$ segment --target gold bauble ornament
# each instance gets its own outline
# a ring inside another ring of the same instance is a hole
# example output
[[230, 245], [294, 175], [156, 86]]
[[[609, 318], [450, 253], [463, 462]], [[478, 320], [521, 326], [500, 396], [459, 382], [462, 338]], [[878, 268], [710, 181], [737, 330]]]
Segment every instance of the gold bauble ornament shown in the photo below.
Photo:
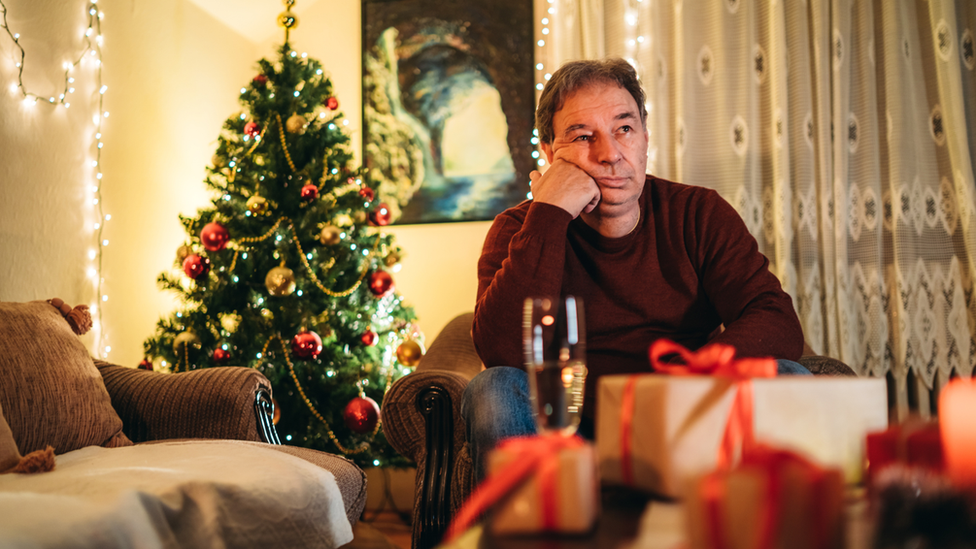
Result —
[[413, 367], [417, 365], [425, 352], [424, 348], [417, 340], [411, 339], [400, 344], [396, 351], [397, 360], [404, 366]]
[[307, 123], [305, 118], [297, 114], [295, 114], [288, 118], [286, 122], [286, 129], [289, 133], [302, 135], [305, 131]]
[[338, 244], [341, 240], [341, 231], [338, 227], [331, 225], [326, 225], [322, 230], [319, 236], [319, 241], [324, 245], [331, 245]]
[[273, 320], [274, 316], [272, 312], [268, 309], [261, 309], [260, 312], [261, 316], [265, 319], [269, 321]]
[[234, 333], [237, 329], [242, 319], [240, 315], [235, 313], [219, 314], [219, 320], [222, 328], [230, 333]]
[[184, 352], [190, 348], [199, 349], [201, 345], [201, 341], [197, 335], [191, 331], [184, 331], [177, 336], [174, 340], [173, 347], [174, 352], [178, 357], [182, 357]]
[[282, 265], [271, 269], [266, 276], [265, 283], [268, 292], [273, 296], [281, 297], [291, 295], [295, 289], [295, 278], [292, 270]]
[[269, 207], [267, 199], [258, 195], [254, 195], [247, 200], [246, 206], [253, 215], [261, 215], [266, 213]]
[[355, 214], [355, 222], [358, 224], [362, 224], [366, 222], [368, 216], [366, 212], [364, 211], [357, 211]]
[[182, 266], [183, 263], [188, 255], [189, 255], [193, 252], [191, 247], [187, 245], [182, 245], [177, 249], [176, 256], [178, 263]]
[[286, 11], [279, 14], [277, 20], [279, 26], [288, 30], [292, 30], [296, 28], [299, 24], [299, 19], [292, 11]]
[[335, 217], [334, 222], [336, 226], [343, 227], [348, 227], [354, 224], [352, 217], [347, 214], [340, 214]]
[[384, 258], [384, 262], [387, 267], [392, 267], [399, 263], [402, 257], [398, 250], [393, 250]]

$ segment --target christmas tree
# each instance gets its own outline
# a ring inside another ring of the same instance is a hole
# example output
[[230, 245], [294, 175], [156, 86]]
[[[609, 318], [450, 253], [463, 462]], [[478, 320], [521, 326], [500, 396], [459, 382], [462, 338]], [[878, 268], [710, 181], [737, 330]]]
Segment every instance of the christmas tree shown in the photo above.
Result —
[[273, 385], [278, 431], [284, 442], [344, 455], [362, 466], [405, 464], [384, 439], [378, 413], [383, 394], [395, 379], [409, 372], [423, 354], [423, 335], [416, 329], [414, 312], [397, 293], [390, 271], [395, 271], [402, 252], [381, 228], [390, 222], [391, 212], [365, 181], [361, 170], [350, 167], [353, 159], [332, 85], [319, 62], [291, 49], [286, 40], [276, 61], [259, 60], [259, 74], [240, 91], [242, 111], [226, 120], [204, 183], [216, 193], [210, 206], [200, 209], [195, 217], [179, 216], [189, 238], [177, 252], [174, 272], [165, 272], [158, 277], [161, 288], [179, 293], [182, 308], [159, 321], [156, 334], [145, 342], [146, 367], [156, 366], [175, 372], [231, 365], [254, 367], [267, 376]]

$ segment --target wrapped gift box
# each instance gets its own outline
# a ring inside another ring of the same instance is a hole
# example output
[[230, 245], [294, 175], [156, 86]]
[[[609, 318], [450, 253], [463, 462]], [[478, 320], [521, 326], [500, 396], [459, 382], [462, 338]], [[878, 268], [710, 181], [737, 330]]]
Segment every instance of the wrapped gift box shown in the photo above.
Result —
[[732, 470], [711, 473], [692, 483], [685, 502], [687, 535], [690, 549], [839, 549], [844, 547], [844, 482], [839, 469], [823, 469], [799, 458], [773, 463], [741, 465]]
[[[637, 375], [630, 433], [622, 433], [623, 392], [630, 376], [604, 376], [600, 378], [597, 401], [596, 436], [600, 475], [604, 483], [631, 486], [669, 497], [681, 497], [690, 478], [715, 469], [718, 463], [718, 453], [737, 388], [734, 379], [716, 376], [675, 376], [656, 374]], [[839, 468], [848, 483], [859, 483], [863, 476], [866, 433], [887, 428], [887, 396], [885, 380], [876, 378], [785, 376], [750, 380], [754, 397], [753, 425], [756, 441], [796, 451], [824, 465]], [[629, 457], [630, 483], [621, 458], [626, 453]]]
[[[596, 453], [592, 444], [584, 444], [579, 447], [562, 449], [548, 458], [554, 460], [555, 467], [550, 470], [551, 477], [547, 479], [540, 478], [547, 473], [545, 466], [539, 468], [494, 507], [489, 526], [495, 535], [527, 534], [545, 532], [556, 532], [570, 534], [582, 534], [591, 530], [599, 513], [599, 485], [596, 467]], [[519, 456], [503, 448], [492, 451], [488, 457], [489, 476], [510, 467]], [[552, 520], [547, 524], [546, 515], [548, 511]]]

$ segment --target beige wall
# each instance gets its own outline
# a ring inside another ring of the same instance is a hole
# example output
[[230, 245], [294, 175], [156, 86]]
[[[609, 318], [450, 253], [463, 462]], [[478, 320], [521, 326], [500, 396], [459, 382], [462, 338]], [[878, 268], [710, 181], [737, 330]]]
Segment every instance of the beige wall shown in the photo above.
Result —
[[[110, 360], [133, 366], [142, 358], [142, 341], [153, 332], [156, 320], [178, 305], [174, 297], [159, 291], [154, 280], [161, 271], [172, 268], [175, 251], [185, 238], [177, 214], [191, 215], [210, 198], [202, 182], [222, 121], [238, 110], [237, 92], [255, 73], [255, 60], [272, 55], [281, 35], [269, 24], [267, 37], [242, 36], [188, 0], [100, 0], [104, 12], [104, 81], [109, 87], [104, 108], [112, 114], [103, 128], [103, 205], [112, 218], [106, 225], [102, 276], [109, 299], [104, 305], [104, 343], [111, 346]], [[28, 110], [6, 90], [15, 74], [5, 59], [11, 59], [9, 39], [0, 40], [0, 151], [0, 300], [21, 301], [59, 296], [71, 303], [95, 302], [93, 281], [85, 277], [94, 241], [90, 186], [94, 181], [90, 166], [92, 137], [91, 110], [83, 110], [79, 99], [67, 110], [38, 105]], [[429, 342], [452, 317], [473, 307], [477, 258], [489, 222], [391, 227], [406, 254], [401, 271], [394, 275], [399, 291], [416, 309]], [[301, 11], [301, 24], [291, 38], [295, 48], [321, 60], [330, 72], [358, 151], [361, 125], [360, 0], [321, 0]], [[61, 60], [77, 51], [77, 38], [84, 29], [84, 2], [76, 0], [6, 0], [11, 27], [23, 34], [31, 80], [40, 89], [54, 89], [60, 76]]]

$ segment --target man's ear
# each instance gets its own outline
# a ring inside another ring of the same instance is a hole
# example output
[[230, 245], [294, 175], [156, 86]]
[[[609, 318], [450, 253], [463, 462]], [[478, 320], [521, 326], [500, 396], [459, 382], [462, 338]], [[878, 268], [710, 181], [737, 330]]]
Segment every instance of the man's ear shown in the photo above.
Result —
[[548, 163], [552, 163], [554, 158], [551, 144], [547, 143], [542, 143], [541, 148], [546, 157]]

